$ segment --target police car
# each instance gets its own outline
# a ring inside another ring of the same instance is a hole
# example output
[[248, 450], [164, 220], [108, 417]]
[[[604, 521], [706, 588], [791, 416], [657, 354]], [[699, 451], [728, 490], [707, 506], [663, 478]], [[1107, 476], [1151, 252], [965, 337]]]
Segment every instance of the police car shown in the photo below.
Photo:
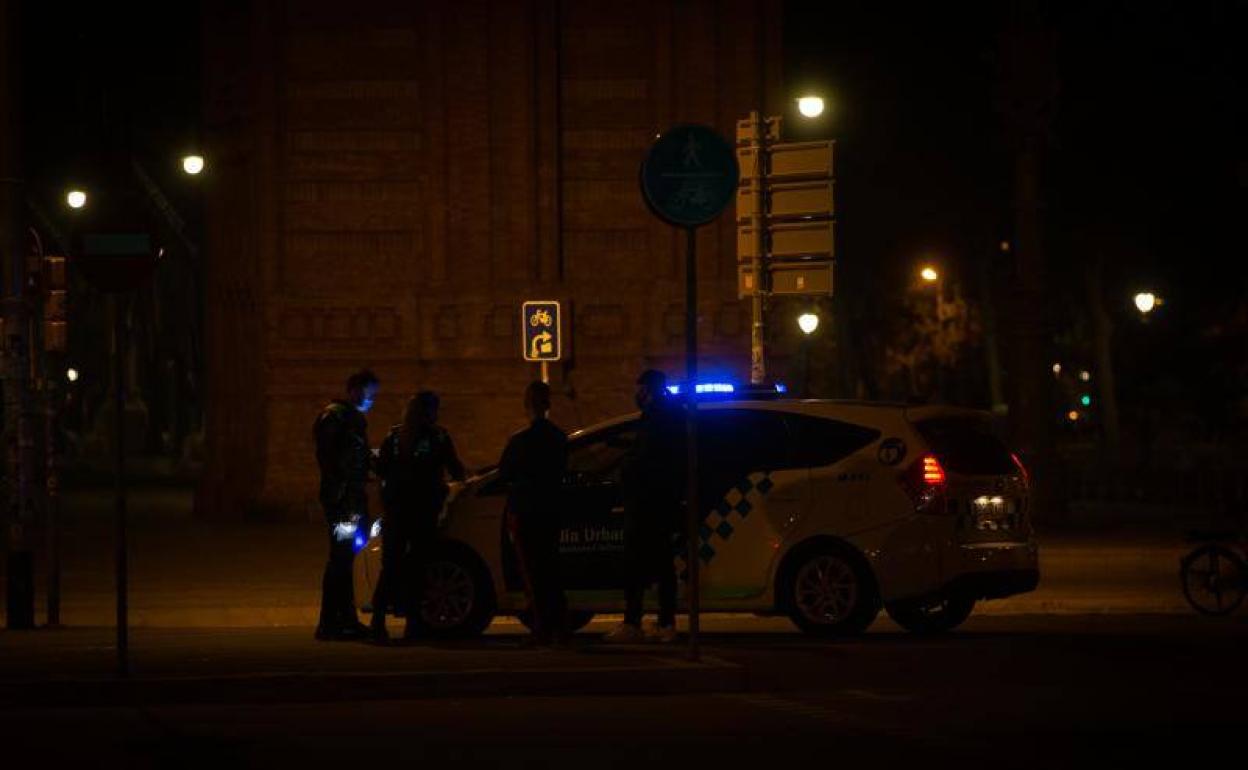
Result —
[[[725, 399], [699, 403], [699, 477], [703, 511], [698, 546], [703, 611], [787, 615], [803, 631], [821, 636], [863, 633], [883, 608], [900, 626], [917, 633], [945, 632], [965, 621], [978, 601], [1032, 591], [1038, 583], [1038, 553], [1030, 521], [1027, 473], [1021, 462], [991, 433], [987, 414], [959, 408], [815, 400], [784, 400], [727, 393]], [[425, 586], [419, 605], [421, 625], [436, 637], [479, 635], [497, 615], [523, 615], [526, 602], [514, 554], [503, 528], [504, 490], [493, 469], [456, 486], [440, 521], [444, 537], [426, 566]], [[622, 612], [625, 580], [621, 467], [636, 433], [637, 414], [612, 419], [572, 434], [561, 509], [560, 566], [575, 626], [583, 626], [597, 613]], [[381, 528], [356, 559], [356, 595], [367, 603], [379, 573]], [[673, 555], [683, 575], [685, 544], [674, 540]]]

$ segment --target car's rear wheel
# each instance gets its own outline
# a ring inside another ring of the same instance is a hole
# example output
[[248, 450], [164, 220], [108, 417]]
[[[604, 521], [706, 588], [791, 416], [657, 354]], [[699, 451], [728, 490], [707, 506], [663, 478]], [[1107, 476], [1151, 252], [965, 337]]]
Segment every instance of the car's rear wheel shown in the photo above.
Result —
[[418, 594], [416, 624], [423, 635], [435, 638], [461, 638], [479, 635], [488, 627], [494, 616], [496, 603], [489, 574], [476, 555], [463, 548], [447, 548], [437, 552], [424, 562], [422, 584], [417, 588]]
[[[578, 610], [569, 610], [566, 615], [567, 631], [573, 633], [579, 631], [589, 624], [594, 619], [595, 615], [593, 612]], [[527, 609], [517, 613], [517, 619], [527, 628], [531, 631], [533, 628], [532, 621], [532, 617]]]
[[797, 626], [806, 633], [823, 636], [844, 636], [861, 634], [874, 620], [881, 609], [874, 578], [865, 559], [848, 547], [832, 543], [824, 543], [802, 549], [788, 559], [779, 584], [781, 606]]
[[1248, 592], [1248, 566], [1230, 549], [1219, 544], [1207, 544], [1196, 549], [1181, 561], [1181, 580], [1184, 596], [1194, 609], [1204, 615], [1215, 616], [1227, 615], [1239, 607]]
[[972, 612], [976, 602], [974, 598], [958, 595], [954, 595], [936, 599], [893, 602], [886, 606], [887, 613], [896, 623], [912, 633], [927, 635], [943, 633], [954, 629], [966, 620]]

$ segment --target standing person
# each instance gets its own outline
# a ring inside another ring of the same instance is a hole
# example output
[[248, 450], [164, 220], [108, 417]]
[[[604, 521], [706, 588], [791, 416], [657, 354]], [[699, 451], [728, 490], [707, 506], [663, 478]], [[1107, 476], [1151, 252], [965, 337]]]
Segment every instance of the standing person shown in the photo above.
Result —
[[320, 501], [325, 515], [329, 539], [329, 554], [323, 578], [320, 618], [315, 636], [319, 640], [353, 639], [365, 636], [368, 630], [359, 622], [354, 605], [352, 569], [356, 531], [367, 517], [367, 501], [365, 489], [371, 459], [365, 415], [372, 406], [379, 387], [379, 378], [367, 368], [349, 376], [346, 385], [347, 398], [335, 400], [324, 408], [314, 424], [316, 455], [320, 473]]
[[537, 644], [565, 643], [567, 634], [566, 619], [566, 600], [560, 580], [558, 555], [560, 489], [566, 468], [567, 444], [566, 434], [547, 419], [550, 408], [550, 388], [545, 382], [534, 381], [525, 389], [524, 404], [531, 425], [510, 438], [499, 463], [499, 477], [508, 488], [507, 509], [507, 526], [514, 545], [531, 604], [533, 639]]
[[673, 535], [679, 531], [686, 465], [684, 415], [681, 406], [668, 396], [665, 374], [656, 370], [646, 370], [638, 378], [635, 400], [641, 410], [636, 439], [625, 458], [622, 476], [625, 510], [625, 552], [628, 574], [625, 620], [603, 638], [609, 643], [629, 643], [641, 641], [646, 637], [641, 628], [645, 590], [657, 582], [659, 603], [658, 640], [665, 642], [675, 641], [676, 578], [672, 545]]
[[438, 517], [448, 494], [447, 476], [457, 481], [465, 480], [465, 468], [458, 457], [449, 432], [437, 424], [440, 399], [433, 391], [421, 391], [408, 401], [401, 424], [392, 427], [378, 452], [377, 471], [382, 480], [382, 498], [385, 509], [382, 540], [382, 567], [373, 599], [372, 632], [375, 639], [386, 640], [385, 614], [389, 606], [401, 607], [406, 618], [405, 639], [418, 635], [418, 581], [422, 571], [423, 557], [435, 540]]

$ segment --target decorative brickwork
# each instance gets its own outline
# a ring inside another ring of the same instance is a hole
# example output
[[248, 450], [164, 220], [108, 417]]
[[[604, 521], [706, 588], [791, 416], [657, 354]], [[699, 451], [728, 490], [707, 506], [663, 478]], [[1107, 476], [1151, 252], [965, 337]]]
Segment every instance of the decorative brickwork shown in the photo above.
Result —
[[[683, 239], [647, 212], [636, 184], [639, 161], [656, 132], [680, 122], [707, 122], [731, 138], [736, 118], [780, 99], [778, 2], [651, 2], [462, 0], [451, 3], [290, 1], [206, 4], [205, 74], [213, 174], [208, 203], [208, 466], [199, 505], [204, 515], [305, 515], [316, 509], [310, 426], [320, 405], [340, 393], [345, 376], [356, 366], [371, 365], [383, 379], [382, 394], [369, 420], [374, 443], [399, 415], [405, 397], [419, 387], [443, 394], [443, 418], [469, 465], [495, 462], [506, 437], [523, 423], [520, 392], [537, 369], [520, 361], [518, 314], [523, 299], [559, 299], [565, 308], [566, 361], [551, 367], [555, 420], [571, 429], [631, 409], [632, 380], [642, 367], [659, 366], [680, 377], [682, 284]], [[736, 310], [733, 229], [728, 216], [700, 234], [700, 330], [705, 369], [746, 376], [748, 364], [748, 310]]]

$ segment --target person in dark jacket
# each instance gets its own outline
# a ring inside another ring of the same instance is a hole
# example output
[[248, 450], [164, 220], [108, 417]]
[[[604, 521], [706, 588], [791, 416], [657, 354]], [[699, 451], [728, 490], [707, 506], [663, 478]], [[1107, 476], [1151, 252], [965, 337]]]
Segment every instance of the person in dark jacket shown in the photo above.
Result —
[[499, 477], [508, 489], [507, 508], [507, 524], [529, 597], [534, 642], [538, 644], [564, 643], [567, 637], [566, 600], [560, 578], [558, 545], [560, 525], [560, 492], [566, 467], [567, 435], [547, 418], [550, 408], [550, 387], [545, 383], [536, 380], [525, 389], [524, 404], [531, 425], [511, 437], [499, 462]]
[[675, 621], [677, 581], [674, 564], [673, 537], [679, 530], [686, 468], [684, 412], [680, 404], [669, 397], [664, 373], [648, 369], [638, 377], [635, 399], [641, 411], [636, 438], [625, 459], [621, 477], [625, 512], [625, 554], [628, 573], [624, 621], [605, 636], [605, 641], [623, 643], [637, 642], [645, 639], [641, 627], [644, 593], [649, 586], [657, 583], [659, 604], [658, 639], [667, 642], [676, 640]]
[[433, 391], [422, 391], [408, 401], [402, 423], [393, 427], [379, 449], [377, 460], [377, 473], [382, 480], [382, 496], [385, 512], [382, 524], [382, 567], [373, 599], [372, 633], [375, 639], [386, 640], [385, 614], [392, 606], [402, 611], [406, 619], [405, 637], [411, 638], [419, 634], [418, 582], [423, 566], [423, 557], [435, 541], [438, 518], [449, 491], [446, 476], [459, 482], [465, 479], [465, 469], [458, 456], [449, 432], [437, 424], [440, 400]]
[[357, 530], [364, 524], [367, 516], [366, 486], [371, 459], [365, 414], [371, 407], [379, 387], [379, 379], [366, 368], [351, 375], [346, 384], [347, 398], [333, 401], [322, 410], [315, 423], [313, 430], [320, 476], [319, 500], [325, 516], [329, 542], [329, 554], [322, 581], [322, 600], [319, 621], [315, 636], [320, 640], [350, 639], [364, 637], [368, 630], [359, 622], [354, 605], [352, 568]]

